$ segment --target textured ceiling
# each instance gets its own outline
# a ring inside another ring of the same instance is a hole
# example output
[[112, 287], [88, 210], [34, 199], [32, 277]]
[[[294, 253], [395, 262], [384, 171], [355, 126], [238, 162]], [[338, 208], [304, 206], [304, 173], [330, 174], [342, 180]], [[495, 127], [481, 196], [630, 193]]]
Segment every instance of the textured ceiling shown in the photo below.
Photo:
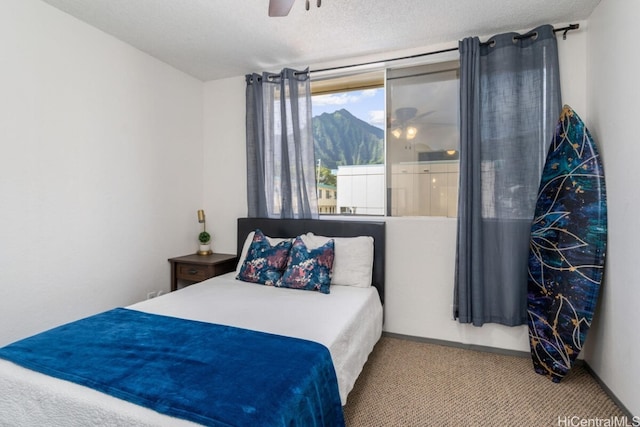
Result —
[[323, 0], [320, 8], [311, 0], [311, 10], [305, 11], [304, 0], [296, 0], [288, 17], [268, 18], [268, 0], [42, 0], [203, 81], [241, 75], [251, 72], [276, 71], [284, 66], [301, 67], [392, 51], [396, 51], [455, 41], [470, 35], [492, 35], [501, 32], [532, 28], [541, 24], [567, 23], [587, 19], [600, 0]]

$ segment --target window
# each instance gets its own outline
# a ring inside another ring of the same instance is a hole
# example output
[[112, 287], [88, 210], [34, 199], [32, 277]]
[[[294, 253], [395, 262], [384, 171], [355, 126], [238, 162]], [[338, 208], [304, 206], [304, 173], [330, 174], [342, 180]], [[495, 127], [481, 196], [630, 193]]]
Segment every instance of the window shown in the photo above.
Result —
[[457, 212], [459, 165], [459, 66], [457, 61], [446, 63], [387, 70], [387, 112], [388, 122], [386, 148], [388, 197], [386, 214], [394, 216], [442, 216], [455, 217]]
[[407, 68], [391, 69], [384, 71], [316, 81], [312, 81], [313, 131], [317, 163], [318, 188], [324, 190], [325, 198], [319, 202], [320, 214], [335, 213], [357, 215], [426, 216], [456, 216], [458, 179], [458, 104], [458, 63], [454, 62]]

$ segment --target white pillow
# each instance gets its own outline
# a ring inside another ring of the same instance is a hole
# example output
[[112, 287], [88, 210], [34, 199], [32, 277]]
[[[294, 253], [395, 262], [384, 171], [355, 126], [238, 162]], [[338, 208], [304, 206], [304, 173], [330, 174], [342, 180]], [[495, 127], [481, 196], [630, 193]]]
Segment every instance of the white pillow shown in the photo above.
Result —
[[369, 236], [347, 237], [335, 237], [317, 236], [310, 232], [300, 237], [309, 249], [314, 249], [323, 245], [330, 239], [334, 239], [335, 243], [334, 252], [334, 258], [331, 285], [340, 285], [360, 287], [370, 287], [372, 280], [373, 263], [374, 253], [373, 237]]
[[[248, 250], [251, 245], [253, 238], [255, 234], [255, 231], [251, 231], [247, 236], [244, 243], [243, 247], [236, 269], [236, 277], [240, 272], [240, 270], [246, 258]], [[287, 238], [276, 238], [265, 236], [271, 246], [274, 246], [285, 240], [292, 240]]]

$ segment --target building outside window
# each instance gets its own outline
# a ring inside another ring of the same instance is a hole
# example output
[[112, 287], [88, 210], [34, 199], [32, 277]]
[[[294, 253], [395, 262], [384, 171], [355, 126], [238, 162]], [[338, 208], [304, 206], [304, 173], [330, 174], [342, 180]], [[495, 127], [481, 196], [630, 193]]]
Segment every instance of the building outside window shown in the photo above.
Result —
[[334, 214], [337, 212], [336, 195], [336, 186], [320, 183], [318, 184], [318, 212], [321, 214]]

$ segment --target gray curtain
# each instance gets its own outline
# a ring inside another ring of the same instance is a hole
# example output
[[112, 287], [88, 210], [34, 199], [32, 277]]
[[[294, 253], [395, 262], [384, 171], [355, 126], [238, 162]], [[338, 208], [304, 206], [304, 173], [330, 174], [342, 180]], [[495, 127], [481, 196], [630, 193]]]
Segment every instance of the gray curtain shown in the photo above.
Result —
[[312, 133], [311, 98], [308, 70], [300, 71], [284, 68], [281, 73], [250, 74], [246, 76], [246, 124], [248, 217], [277, 218], [318, 218], [314, 148]]
[[477, 326], [487, 323], [498, 323], [511, 326], [526, 324], [527, 272], [529, 237], [539, 183], [548, 146], [561, 110], [561, 104], [557, 44], [553, 28], [546, 24], [524, 35], [510, 33], [498, 35], [481, 44], [476, 36], [459, 42], [461, 68], [460, 74], [461, 120], [460, 179], [456, 269], [454, 299], [454, 316], [462, 323], [472, 323]]

